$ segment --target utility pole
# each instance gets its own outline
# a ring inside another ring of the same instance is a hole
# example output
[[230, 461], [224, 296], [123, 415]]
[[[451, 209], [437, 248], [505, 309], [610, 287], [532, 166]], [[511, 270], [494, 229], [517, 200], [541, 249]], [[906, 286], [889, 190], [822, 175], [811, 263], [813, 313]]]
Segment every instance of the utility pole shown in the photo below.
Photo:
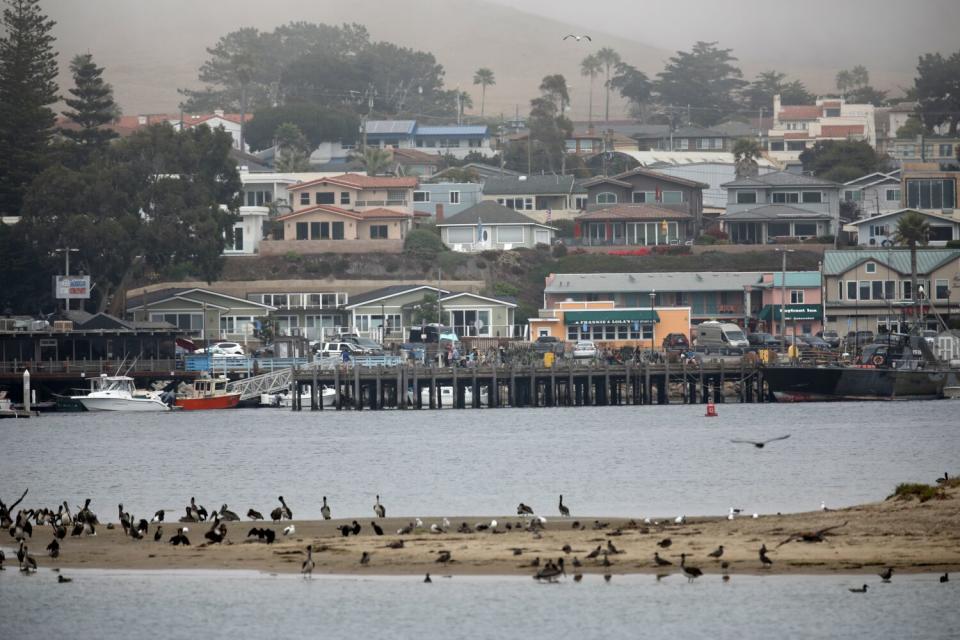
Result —
[[[437, 297], [437, 321], [438, 325], [443, 326], [442, 319], [441, 289], [442, 277], [442, 269], [438, 266], [438, 274]], [[439, 333], [439, 327], [438, 330]]]
[[[79, 249], [67, 246], [62, 248], [55, 249], [55, 253], [64, 253], [65, 257], [65, 277], [69, 279], [70, 271], [70, 253], [79, 251]], [[66, 297], [64, 301], [65, 305], [65, 311], [68, 312], [71, 310], [70, 298]]]
[[370, 114], [371, 114], [374, 103], [373, 93], [371, 84], [366, 91], [368, 111], [361, 117], [361, 153], [365, 153], [367, 146], [367, 122]]
[[462, 123], [462, 94], [458, 86], [456, 91], [457, 103], [457, 124], [459, 127]]

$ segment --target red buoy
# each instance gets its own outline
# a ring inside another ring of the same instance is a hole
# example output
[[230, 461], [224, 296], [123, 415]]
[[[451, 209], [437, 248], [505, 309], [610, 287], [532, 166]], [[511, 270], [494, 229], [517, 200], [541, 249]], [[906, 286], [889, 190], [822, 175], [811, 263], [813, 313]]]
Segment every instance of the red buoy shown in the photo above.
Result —
[[716, 411], [716, 405], [712, 402], [708, 402], [705, 417], [717, 417], [718, 415]]

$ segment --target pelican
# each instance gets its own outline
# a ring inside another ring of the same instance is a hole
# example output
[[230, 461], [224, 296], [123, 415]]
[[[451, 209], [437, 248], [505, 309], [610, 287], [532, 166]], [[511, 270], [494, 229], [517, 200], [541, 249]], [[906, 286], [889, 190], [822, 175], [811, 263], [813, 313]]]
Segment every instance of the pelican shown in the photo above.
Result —
[[239, 521], [240, 517], [234, 512], [228, 509], [225, 502], [220, 509], [219, 514], [222, 519], [226, 521]]
[[376, 501], [373, 507], [375, 514], [377, 518], [385, 518], [385, 507], [380, 502], [379, 494], [376, 494]]
[[302, 564], [301, 571], [305, 578], [309, 577], [312, 578], [312, 571], [315, 565], [315, 564], [312, 558], [312, 552], [313, 550], [312, 545], [307, 545], [307, 556]]
[[521, 502], [517, 508], [517, 515], [533, 515], [534, 513], [533, 509], [529, 506]]
[[260, 512], [250, 508], [247, 513], [247, 517], [252, 520], [262, 520], [263, 516]]
[[23, 545], [23, 556], [20, 569], [24, 574], [35, 573], [37, 570], [37, 561], [29, 554], [27, 546]]
[[323, 503], [321, 509], [321, 514], [324, 520], [331, 520], [331, 513], [330, 508], [327, 503], [326, 495], [322, 497]]
[[750, 444], [759, 449], [763, 448], [768, 444], [775, 441], [784, 440], [789, 438], [790, 434], [762, 441], [756, 441], [736, 439], [729, 442], [734, 443], [739, 443]]

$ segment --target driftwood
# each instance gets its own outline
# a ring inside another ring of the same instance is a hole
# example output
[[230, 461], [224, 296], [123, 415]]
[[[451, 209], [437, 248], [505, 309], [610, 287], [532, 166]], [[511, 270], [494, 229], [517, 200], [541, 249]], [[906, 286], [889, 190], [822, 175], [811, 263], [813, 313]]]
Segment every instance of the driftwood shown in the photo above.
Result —
[[9, 520], [12, 521], [10, 515], [19, 503], [20, 504], [27, 494], [29, 489], [26, 489], [18, 500], [17, 500], [8, 507], [0, 500], [0, 521], [5, 523]]
[[831, 531], [847, 525], [848, 521], [843, 523], [815, 531], [799, 532], [792, 534], [785, 540], [778, 544], [777, 548], [793, 541], [799, 541], [811, 543], [824, 541], [827, 534]]

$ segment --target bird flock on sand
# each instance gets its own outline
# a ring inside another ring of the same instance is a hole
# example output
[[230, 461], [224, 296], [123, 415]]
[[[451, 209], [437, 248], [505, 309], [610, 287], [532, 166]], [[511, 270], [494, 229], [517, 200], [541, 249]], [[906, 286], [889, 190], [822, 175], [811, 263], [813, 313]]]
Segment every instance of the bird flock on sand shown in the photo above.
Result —
[[[96, 536], [98, 526], [113, 530], [117, 526], [111, 522], [104, 525], [92, 510], [89, 498], [73, 512], [65, 499], [57, 508], [33, 508], [14, 511], [27, 495], [26, 491], [10, 507], [0, 500], [0, 524], [19, 545], [16, 553], [20, 572], [27, 575], [37, 573], [38, 563], [27, 546], [44, 531], [49, 531], [52, 539], [46, 547], [47, 555], [54, 559], [61, 557], [65, 538]], [[607, 544], [597, 544], [595, 548], [578, 550], [565, 543], [556, 559], [537, 556], [517, 566], [531, 570], [535, 581], [553, 583], [566, 577], [568, 565], [577, 584], [583, 579], [582, 569], [588, 565], [602, 570], [605, 582], [612, 580], [612, 568], [625, 553], [613, 540], [632, 530], [645, 534], [670, 531], [672, 527], [686, 524], [687, 518], [682, 515], [670, 520], [631, 520], [615, 528], [608, 522], [594, 520], [589, 529], [604, 533]], [[162, 528], [169, 523], [165, 509], [157, 510], [149, 520], [136, 517], [118, 504], [117, 521], [125, 536], [135, 541], [151, 537], [154, 542], [186, 547], [191, 545], [189, 525], [203, 524], [202, 546], [219, 545], [227, 541], [229, 523], [241, 521], [241, 517], [224, 502], [219, 509], [207, 509], [192, 496], [167, 537]], [[419, 517], [396, 529], [396, 537], [380, 547], [384, 549], [405, 549], [404, 536], [425, 534], [524, 533], [532, 535], [532, 540], [541, 540], [548, 525], [554, 530], [568, 526], [574, 530], [588, 530], [588, 524], [572, 518], [570, 507], [560, 494], [557, 509], [560, 519], [550, 521], [522, 501], [516, 508], [517, 519], [486, 520], [472, 524], [461, 522], [456, 528], [446, 517], [428, 525]], [[269, 511], [269, 518], [276, 527], [288, 523], [279, 531], [266, 525], [266, 519], [260, 511], [250, 508], [245, 515], [255, 525], [245, 534], [246, 541], [273, 544], [279, 537], [290, 538], [296, 534], [292, 511], [283, 496], [279, 496], [277, 505]], [[650, 561], [642, 560], [635, 566], [655, 568], [658, 581], [670, 575], [675, 563], [660, 553], [674, 550], [673, 538], [664, 537], [656, 542]], [[846, 526], [846, 522], [816, 531], [794, 533], [778, 544], [777, 548], [791, 542], [823, 542], [831, 531]], [[316, 565], [314, 554], [329, 550], [329, 546], [310, 543], [304, 550], [283, 553], [306, 554], [300, 569], [304, 577], [310, 578]], [[729, 581], [730, 562], [725, 558], [725, 547], [721, 544], [706, 555], [706, 563], [720, 570], [723, 582]], [[685, 550], [679, 554], [679, 570], [691, 583], [705, 575], [704, 570], [690, 562], [694, 554]], [[377, 493], [373, 507], [374, 519], [369, 522], [369, 532], [378, 537], [388, 534], [377, 520], [386, 519], [386, 507]], [[342, 537], [359, 536], [365, 529], [357, 519], [336, 527]], [[767, 555], [774, 552], [762, 543], [757, 551], [760, 570], [769, 570], [775, 562]], [[438, 549], [432, 561], [445, 567], [456, 562], [451, 549]], [[762, 448], [771, 442], [787, 439], [788, 435], [763, 441], [732, 440]], [[370, 567], [375, 552], [364, 550], [358, 560], [361, 567]], [[327, 497], [323, 495], [321, 513], [324, 520], [330, 520], [332, 516]], [[883, 583], [891, 582], [895, 568], [887, 566], [879, 575]], [[728, 519], [733, 520], [742, 514], [743, 509], [730, 507]], [[512, 555], [521, 556], [528, 549], [519, 546], [511, 548]], [[853, 593], [866, 593], [869, 585], [847, 589]], [[58, 583], [68, 583], [73, 580], [58, 573]], [[4, 570], [5, 554], [0, 549], [0, 570]], [[949, 573], [939, 577], [941, 583], [949, 583]], [[947, 473], [936, 481], [942, 484], [948, 480]], [[428, 572], [422, 582], [432, 583]], [[821, 510], [830, 511], [822, 503]], [[149, 529], [155, 525], [152, 537]]]

